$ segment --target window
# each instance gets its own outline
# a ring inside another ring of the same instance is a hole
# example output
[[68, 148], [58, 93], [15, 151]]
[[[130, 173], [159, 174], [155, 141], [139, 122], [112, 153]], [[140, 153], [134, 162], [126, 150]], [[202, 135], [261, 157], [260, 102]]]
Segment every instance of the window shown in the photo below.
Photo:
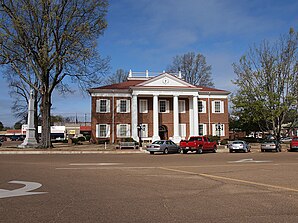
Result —
[[219, 105], [221, 105], [219, 101], [215, 101], [215, 110], [214, 108], [215, 113], [220, 113], [221, 109], [221, 106]]
[[178, 101], [179, 107], [179, 113], [185, 113], [186, 112], [185, 105], [185, 100], [180, 100]]
[[142, 128], [140, 133], [141, 135], [140, 134], [141, 138], [146, 137], [148, 137], [148, 124], [142, 124]]
[[106, 138], [110, 137], [110, 125], [104, 124], [97, 124], [96, 127], [96, 137], [99, 138]]
[[148, 113], [148, 101], [146, 100], [140, 100], [139, 103], [139, 109], [140, 113]]
[[206, 101], [203, 101], [199, 100], [198, 103], [198, 112], [201, 113], [206, 113]]
[[217, 124], [212, 124], [212, 132], [213, 134], [211, 135], [216, 136], [225, 136], [225, 125], [220, 123], [215, 123]]
[[160, 100], [159, 103], [159, 112], [162, 113], [169, 113], [169, 101], [165, 100]]
[[179, 134], [182, 139], [185, 139], [186, 137], [186, 124], [179, 124]]
[[117, 113], [129, 113], [130, 111], [130, 100], [122, 99], [121, 100], [117, 100]]
[[96, 112], [101, 113], [109, 113], [110, 111], [110, 100], [106, 99], [100, 99], [96, 101]]
[[224, 103], [225, 102], [221, 101], [217, 100], [219, 101], [212, 101], [212, 109], [213, 113], [224, 113]]
[[117, 137], [130, 137], [130, 125], [128, 124], [118, 124], [117, 127]]
[[207, 135], [206, 128], [206, 124], [199, 124], [198, 128], [199, 126], [199, 135], [202, 136]]

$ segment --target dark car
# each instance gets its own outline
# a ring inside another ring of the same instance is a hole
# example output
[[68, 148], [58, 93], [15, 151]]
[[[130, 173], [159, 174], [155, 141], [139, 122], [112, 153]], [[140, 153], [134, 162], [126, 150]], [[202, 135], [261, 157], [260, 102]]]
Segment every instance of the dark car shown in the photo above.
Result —
[[170, 140], [157, 140], [152, 143], [148, 145], [147, 146], [146, 150], [150, 152], [150, 154], [154, 154], [156, 152], [161, 152], [165, 154], [172, 153], [180, 153], [181, 151], [179, 146], [172, 141]]
[[265, 140], [265, 141], [261, 143], [261, 152], [270, 151], [282, 152], [281, 151], [281, 147], [280, 143], [276, 140]]

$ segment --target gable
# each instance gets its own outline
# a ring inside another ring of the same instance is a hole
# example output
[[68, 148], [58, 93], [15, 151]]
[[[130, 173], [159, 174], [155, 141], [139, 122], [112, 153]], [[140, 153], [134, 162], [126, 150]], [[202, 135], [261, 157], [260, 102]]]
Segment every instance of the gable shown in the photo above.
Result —
[[135, 86], [140, 87], [191, 87], [196, 88], [195, 86], [188, 83], [172, 75], [167, 73], [163, 73], [163, 74], [141, 83]]

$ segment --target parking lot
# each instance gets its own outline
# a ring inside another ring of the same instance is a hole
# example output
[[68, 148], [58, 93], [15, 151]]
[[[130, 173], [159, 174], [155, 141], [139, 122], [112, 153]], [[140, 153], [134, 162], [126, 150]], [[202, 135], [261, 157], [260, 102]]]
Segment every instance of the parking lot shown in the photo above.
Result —
[[105, 154], [71, 155], [0, 155], [0, 166], [1, 170], [0, 179], [0, 206], [1, 222], [298, 222], [298, 179], [297, 175], [298, 161], [298, 152], [285, 152], [277, 153], [252, 151], [252, 153], [223, 153], [153, 155], [145, 154]]

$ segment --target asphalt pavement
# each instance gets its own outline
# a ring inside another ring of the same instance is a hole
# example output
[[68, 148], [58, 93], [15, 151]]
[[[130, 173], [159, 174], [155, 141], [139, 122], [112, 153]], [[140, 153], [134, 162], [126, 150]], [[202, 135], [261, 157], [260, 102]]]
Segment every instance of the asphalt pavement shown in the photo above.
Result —
[[230, 153], [226, 152], [197, 154], [162, 154], [150, 155], [146, 153], [72, 154], [54, 154], [24, 155], [4, 154], [0, 155], [0, 222], [238, 222], [298, 222], [298, 180], [297, 176], [298, 162], [298, 152], [284, 152], [279, 153], [254, 151], [250, 153]]

